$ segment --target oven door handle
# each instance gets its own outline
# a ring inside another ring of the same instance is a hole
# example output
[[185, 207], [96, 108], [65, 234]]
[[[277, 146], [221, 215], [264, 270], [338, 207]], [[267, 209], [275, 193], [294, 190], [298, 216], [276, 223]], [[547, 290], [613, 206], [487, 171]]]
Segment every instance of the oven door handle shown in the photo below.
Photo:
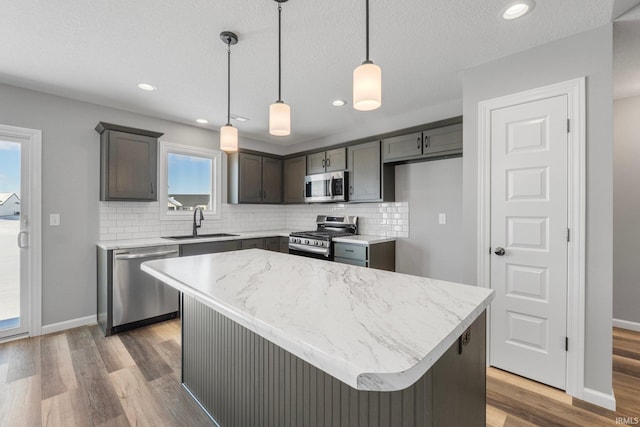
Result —
[[330, 179], [329, 184], [329, 197], [333, 198], [333, 186], [334, 178], [333, 175]]
[[289, 248], [291, 249], [308, 252], [319, 254], [324, 254], [322, 255], [328, 256], [329, 254], [329, 248], [323, 247], [323, 248], [293, 243], [289, 243]]

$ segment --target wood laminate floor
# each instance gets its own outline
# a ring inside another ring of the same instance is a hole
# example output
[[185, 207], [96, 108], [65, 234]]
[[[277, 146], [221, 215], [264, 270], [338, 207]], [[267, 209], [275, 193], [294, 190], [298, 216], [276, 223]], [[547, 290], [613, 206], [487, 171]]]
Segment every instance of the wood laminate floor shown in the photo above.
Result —
[[[213, 425], [180, 384], [180, 326], [178, 319], [105, 338], [96, 326], [79, 328], [55, 334], [0, 344], [0, 427], [43, 426], [209, 426]], [[608, 426], [623, 425], [619, 416], [631, 421], [640, 416], [640, 333], [614, 329], [613, 373], [615, 393], [618, 407], [615, 413], [572, 398], [563, 392], [493, 368], [487, 369], [487, 426]]]

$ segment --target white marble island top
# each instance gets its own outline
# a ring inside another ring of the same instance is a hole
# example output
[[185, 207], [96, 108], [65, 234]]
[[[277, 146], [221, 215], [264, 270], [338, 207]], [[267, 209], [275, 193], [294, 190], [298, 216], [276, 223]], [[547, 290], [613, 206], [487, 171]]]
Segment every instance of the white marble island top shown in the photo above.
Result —
[[493, 297], [493, 291], [483, 288], [308, 258], [256, 249], [151, 261], [142, 264], [142, 270], [200, 301], [234, 321], [356, 389], [376, 391], [391, 391], [404, 389], [422, 377], [442, 355], [487, 307]]

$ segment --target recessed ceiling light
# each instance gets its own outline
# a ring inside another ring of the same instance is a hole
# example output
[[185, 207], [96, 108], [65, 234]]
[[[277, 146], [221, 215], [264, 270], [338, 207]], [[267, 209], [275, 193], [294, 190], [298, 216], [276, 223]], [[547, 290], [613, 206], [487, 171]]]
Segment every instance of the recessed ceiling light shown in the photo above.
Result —
[[232, 119], [241, 122], [246, 122], [250, 120], [249, 118], [244, 117], [233, 114], [231, 114], [230, 117]]
[[208, 122], [208, 120], [204, 119], [196, 119], [196, 122], [200, 124], [207, 124]]
[[339, 99], [337, 99], [332, 101], [332, 105], [336, 107], [341, 107], [345, 105], [346, 105], [346, 101]]
[[503, 8], [500, 14], [501, 18], [505, 20], [511, 20], [519, 18], [531, 12], [535, 6], [535, 3], [531, 0], [521, 0], [510, 4]]
[[158, 89], [153, 85], [148, 83], [147, 83], [140, 83], [137, 85], [139, 89], [147, 91], [154, 91]]

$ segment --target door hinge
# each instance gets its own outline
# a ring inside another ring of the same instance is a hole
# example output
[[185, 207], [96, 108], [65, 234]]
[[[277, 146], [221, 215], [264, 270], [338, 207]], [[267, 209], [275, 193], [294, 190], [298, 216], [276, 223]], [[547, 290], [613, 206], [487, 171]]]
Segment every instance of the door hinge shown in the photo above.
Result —
[[567, 228], [566, 236], [567, 240], [567, 242], [570, 242], [570, 228]]
[[570, 119], [567, 119], [567, 133], [570, 133]]
[[568, 337], [565, 337], [565, 351], [568, 351], [568, 345], [569, 341]]

